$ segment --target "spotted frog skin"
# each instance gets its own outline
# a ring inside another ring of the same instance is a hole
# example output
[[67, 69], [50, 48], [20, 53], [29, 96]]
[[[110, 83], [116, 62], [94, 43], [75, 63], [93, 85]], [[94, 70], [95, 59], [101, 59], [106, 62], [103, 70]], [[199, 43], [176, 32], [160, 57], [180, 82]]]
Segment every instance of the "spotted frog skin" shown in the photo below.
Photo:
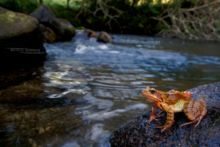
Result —
[[181, 92], [175, 90], [171, 90], [167, 92], [161, 91], [154, 88], [147, 87], [142, 91], [142, 95], [150, 102], [153, 104], [152, 109], [149, 120], [149, 123], [154, 120], [156, 120], [158, 116], [155, 115], [156, 109], [158, 109], [158, 108], [167, 113], [166, 123], [162, 126], [160, 126], [162, 132], [168, 129], [173, 125], [174, 121], [174, 114], [177, 112], [182, 112], [186, 115], [189, 120], [189, 122], [182, 124], [181, 127], [186, 125], [193, 124], [196, 126], [194, 127], [198, 126], [201, 121], [206, 114], [207, 113], [206, 104], [205, 100], [201, 98], [196, 100], [192, 99], [192, 95], [190, 92], [186, 91]]

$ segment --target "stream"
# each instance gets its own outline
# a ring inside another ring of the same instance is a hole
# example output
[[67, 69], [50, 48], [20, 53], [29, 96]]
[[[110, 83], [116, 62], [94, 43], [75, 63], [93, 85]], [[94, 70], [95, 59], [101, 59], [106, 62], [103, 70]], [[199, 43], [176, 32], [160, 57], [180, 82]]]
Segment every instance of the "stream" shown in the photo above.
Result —
[[[164, 90], [174, 89], [179, 90], [185, 90], [200, 85], [220, 81], [220, 43], [200, 41], [184, 41], [176, 39], [171, 39], [153, 38], [141, 36], [127, 35], [113, 35], [113, 43], [109, 44], [98, 43], [94, 38], [88, 38], [83, 32], [79, 31], [71, 42], [66, 42], [50, 44], [44, 44], [48, 54], [47, 59], [42, 67], [29, 71], [30, 78], [21, 81], [11, 86], [4, 87], [0, 91], [0, 146], [37, 146], [60, 147], [87, 147], [91, 146], [106, 147], [110, 146], [108, 140], [112, 132], [130, 120], [150, 110], [150, 106], [140, 94], [140, 91], [147, 86], [149, 86]], [[20, 69], [6, 74], [12, 76], [23, 76], [28, 71]], [[0, 79], [5, 78], [5, 75], [0, 74]]]

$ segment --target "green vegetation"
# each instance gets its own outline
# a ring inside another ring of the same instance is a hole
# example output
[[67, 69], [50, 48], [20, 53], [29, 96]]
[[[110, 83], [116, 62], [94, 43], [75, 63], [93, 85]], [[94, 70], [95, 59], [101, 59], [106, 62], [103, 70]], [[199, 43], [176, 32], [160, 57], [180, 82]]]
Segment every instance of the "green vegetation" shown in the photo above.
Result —
[[[13, 10], [29, 13], [41, 4], [49, 6], [55, 13], [59, 17], [65, 18], [69, 20], [77, 27], [84, 27], [96, 30], [98, 31], [103, 30], [116, 33], [124, 33], [137, 34], [152, 35], [159, 34], [167, 36], [175, 36], [183, 38], [197, 39], [201, 38], [210, 39], [220, 39], [215, 35], [219, 33], [219, 20], [218, 14], [220, 10], [218, 8], [220, 5], [220, 0], [213, 0], [209, 1], [205, 0], [0, 0], [0, 5]], [[213, 21], [208, 28], [204, 26], [210, 23], [210, 17]], [[210, 32], [215, 34], [208, 35]], [[197, 19], [196, 23], [192, 22]], [[204, 32], [205, 29], [209, 31]]]
[[16, 11], [25, 12], [25, 13], [29, 13], [36, 8], [38, 4], [37, 1], [31, 0], [0, 0], [0, 6]]

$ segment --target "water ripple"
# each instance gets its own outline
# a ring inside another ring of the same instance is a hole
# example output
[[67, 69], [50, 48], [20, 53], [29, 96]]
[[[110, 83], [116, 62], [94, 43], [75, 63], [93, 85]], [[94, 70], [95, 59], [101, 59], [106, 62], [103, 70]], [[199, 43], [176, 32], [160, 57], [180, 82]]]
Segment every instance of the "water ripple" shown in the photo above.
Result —
[[[74, 108], [67, 111], [65, 107], [59, 108], [60, 115], [53, 119], [61, 123], [58, 133], [54, 127], [54, 134], [61, 134], [58, 141], [56, 137], [49, 137], [55, 135], [49, 135], [48, 140], [52, 140], [54, 146], [62, 144], [66, 146], [107, 146], [107, 139], [112, 131], [121, 126], [123, 121], [127, 122], [131, 117], [135, 117], [149, 110], [148, 106], [144, 98], [140, 96], [140, 91], [146, 86], [156, 87], [167, 90], [175, 88], [180, 90], [187, 89], [200, 84], [217, 81], [219, 80], [220, 64], [219, 50], [213, 51], [213, 44], [205, 50], [200, 50], [204, 53], [197, 53], [200, 46], [196, 46], [191, 42], [188, 44], [173, 40], [165, 41], [162, 39], [136, 36], [122, 35], [113, 35], [113, 43], [109, 44], [100, 43], [93, 39], [87, 37], [84, 33], [79, 31], [72, 41], [64, 43], [45, 44], [48, 53], [48, 57], [44, 67], [43, 82], [44, 92], [49, 100], [60, 100], [64, 99], [68, 101], [75, 101], [80, 103], [67, 103]], [[78, 122], [81, 121], [79, 127], [73, 129], [75, 122]], [[60, 130], [67, 130], [62, 135]], [[209, 50], [209, 55], [206, 55], [206, 50]], [[71, 138], [72, 134], [78, 134]], [[56, 115], [52, 112], [48, 114]], [[213, 53], [219, 53], [214, 56]], [[44, 114], [46, 116], [47, 109]]]

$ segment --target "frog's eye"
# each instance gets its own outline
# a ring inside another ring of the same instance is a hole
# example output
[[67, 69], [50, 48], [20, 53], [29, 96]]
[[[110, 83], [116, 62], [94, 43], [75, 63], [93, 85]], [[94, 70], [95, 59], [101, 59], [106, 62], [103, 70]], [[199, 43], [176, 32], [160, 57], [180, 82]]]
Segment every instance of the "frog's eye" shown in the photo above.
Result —
[[156, 90], [152, 89], [149, 90], [151, 94], [157, 93], [156, 92]]

